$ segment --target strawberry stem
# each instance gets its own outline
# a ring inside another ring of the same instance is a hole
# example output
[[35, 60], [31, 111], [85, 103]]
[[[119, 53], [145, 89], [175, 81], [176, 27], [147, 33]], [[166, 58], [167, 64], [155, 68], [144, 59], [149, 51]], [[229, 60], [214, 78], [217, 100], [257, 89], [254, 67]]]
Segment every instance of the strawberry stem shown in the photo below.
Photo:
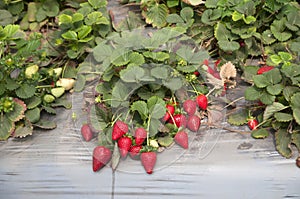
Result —
[[150, 127], [151, 115], [149, 115], [147, 126], [147, 139], [146, 137], [147, 141], [147, 146], [151, 145], [150, 144], [149, 135]]

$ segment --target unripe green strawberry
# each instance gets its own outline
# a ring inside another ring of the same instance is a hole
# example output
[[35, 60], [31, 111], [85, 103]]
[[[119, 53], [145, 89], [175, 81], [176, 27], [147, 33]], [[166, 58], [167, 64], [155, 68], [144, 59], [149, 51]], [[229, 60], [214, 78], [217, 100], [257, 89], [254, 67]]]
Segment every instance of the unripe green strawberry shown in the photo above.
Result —
[[72, 89], [75, 83], [75, 80], [71, 78], [62, 78], [60, 79], [56, 82], [57, 87], [58, 86], [62, 86], [61, 87], [65, 88], [65, 90], [69, 90]]
[[52, 76], [59, 77], [62, 73], [62, 68], [53, 68], [55, 69], [50, 69], [48, 72], [49, 75]]
[[45, 96], [44, 94], [43, 100], [47, 103], [53, 103], [51, 102], [55, 101], [55, 97], [54, 96], [50, 94], [46, 94]]
[[61, 97], [64, 93], [65, 92], [65, 88], [61, 87], [57, 87], [59, 88], [55, 88], [51, 89], [51, 94], [57, 98]]
[[37, 65], [32, 65], [28, 67], [25, 69], [25, 74], [26, 78], [27, 78], [31, 79], [33, 75], [37, 73], [39, 69], [39, 66]]

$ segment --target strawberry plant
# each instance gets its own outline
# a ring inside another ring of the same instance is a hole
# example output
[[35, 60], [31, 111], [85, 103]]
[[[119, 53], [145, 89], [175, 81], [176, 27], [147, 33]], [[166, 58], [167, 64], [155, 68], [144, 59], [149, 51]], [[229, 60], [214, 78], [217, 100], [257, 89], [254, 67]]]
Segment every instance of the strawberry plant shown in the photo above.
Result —
[[[94, 49], [92, 56], [79, 66], [77, 80], [81, 85], [96, 80], [95, 91], [95, 100], [88, 109], [88, 118], [89, 124], [98, 134], [98, 144], [111, 149], [116, 158], [112, 158], [112, 165], [117, 165], [121, 156], [124, 160], [128, 153], [135, 159], [141, 154], [142, 163], [146, 164], [144, 160], [148, 153], [152, 155], [175, 142], [179, 143], [187, 150], [187, 138], [183, 132], [176, 134], [184, 129], [191, 134], [199, 130], [201, 122], [205, 114], [198, 113], [207, 111], [198, 108], [195, 98], [198, 93], [207, 93], [208, 89], [206, 82], [206, 69], [202, 64], [208, 57], [207, 52], [196, 48], [190, 43], [191, 39], [183, 34], [184, 28], [176, 28], [164, 28], [153, 32], [149, 38], [142, 31], [124, 32], [108, 37], [106, 42], [99, 43]], [[152, 173], [153, 167], [144, 167], [148, 173]], [[194, 71], [198, 71], [203, 75], [195, 76]], [[189, 129], [185, 128], [189, 118]], [[193, 114], [203, 115], [202, 118]], [[154, 166], [153, 161], [150, 165]]]
[[246, 110], [231, 116], [230, 115], [229, 121], [234, 124], [242, 124], [247, 123], [247, 115], [245, 112], [252, 112], [258, 120], [258, 121], [252, 117], [248, 122], [249, 127], [252, 131], [252, 136], [255, 138], [264, 138], [270, 135], [270, 133], [274, 133], [276, 148], [281, 155], [288, 158], [292, 156], [292, 151], [291, 146], [294, 145], [300, 150], [300, 138], [299, 134], [300, 122], [300, 116], [299, 111], [300, 103], [299, 99], [300, 95], [299, 82], [300, 73], [299, 68], [299, 63], [292, 55], [285, 52], [279, 52], [278, 54], [270, 57], [270, 63], [274, 64], [275, 67], [263, 66], [254, 70], [252, 67], [246, 68], [246, 72], [254, 74], [248, 80], [252, 81], [253, 85], [245, 90], [245, 99], [254, 103]]
[[37, 33], [32, 33], [27, 37], [18, 25], [7, 25], [3, 27], [0, 25], [0, 41], [2, 45], [0, 47], [0, 105], [1, 120], [0, 127], [0, 140], [7, 140], [10, 136], [17, 137], [24, 137], [33, 133], [33, 127], [39, 127], [45, 129], [52, 129], [56, 127], [55, 123], [41, 118], [41, 112], [52, 114], [56, 114], [55, 106], [63, 106], [70, 109], [71, 104], [64, 99], [65, 88], [55, 84], [62, 76], [62, 68], [49, 65], [45, 52], [41, 49], [42, 43], [41, 34]]

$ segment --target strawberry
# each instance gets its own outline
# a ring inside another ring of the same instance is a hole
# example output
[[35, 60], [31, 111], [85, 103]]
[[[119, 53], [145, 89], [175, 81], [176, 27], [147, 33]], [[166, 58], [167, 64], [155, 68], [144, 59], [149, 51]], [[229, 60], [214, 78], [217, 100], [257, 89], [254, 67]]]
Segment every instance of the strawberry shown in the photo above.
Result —
[[169, 120], [168, 119], [172, 116], [170, 115], [173, 115], [175, 111], [175, 107], [172, 105], [170, 104], [168, 104], [166, 105], [167, 111], [164, 116], [162, 120], [165, 122]]
[[152, 174], [153, 173], [153, 169], [156, 163], [157, 157], [156, 153], [152, 151], [148, 152], [143, 152], [140, 156], [141, 162], [145, 170], [148, 174]]
[[174, 138], [174, 141], [179, 145], [185, 149], [189, 148], [188, 147], [188, 134], [184, 131], [179, 131], [181, 132], [177, 132]]
[[248, 119], [248, 123], [247, 123], [249, 128], [252, 130], [255, 130], [256, 129], [258, 124], [259, 124], [257, 120], [254, 118], [252, 117]]
[[201, 124], [201, 120], [198, 116], [194, 115], [193, 115], [188, 118], [187, 127], [188, 129], [194, 132], [197, 132], [199, 129]]
[[300, 156], [296, 159], [296, 163], [297, 167], [299, 167], [300, 169]]
[[89, 142], [93, 137], [93, 133], [89, 125], [87, 124], [83, 124], [81, 128], [81, 132], [82, 136], [83, 137], [85, 141]]
[[196, 111], [197, 107], [197, 103], [193, 100], [190, 99], [186, 100], [185, 100], [183, 104], [183, 108], [188, 115], [193, 115]]
[[209, 66], [207, 65], [209, 65], [209, 61], [210, 60], [206, 59], [203, 61], [203, 65]]
[[178, 128], [181, 127], [186, 127], [187, 120], [186, 119], [185, 115], [181, 114], [177, 114], [173, 116], [174, 121], [173, 121], [171, 117], [168, 121], [170, 122], [168, 123], [174, 124], [174, 122], [175, 120], [175, 124]]
[[200, 72], [198, 71], [194, 71], [193, 74], [197, 77], [201, 76], [200, 75]]
[[133, 159], [137, 159], [139, 156], [140, 151], [142, 148], [142, 146], [140, 145], [133, 145], [135, 146], [131, 146], [129, 152], [130, 157]]
[[262, 67], [258, 69], [257, 74], [258, 75], [262, 74], [275, 68], [273, 67], [275, 66], [269, 66], [265, 65], [267, 66], [262, 66]]
[[128, 132], [128, 126], [127, 124], [120, 120], [118, 120], [118, 122], [117, 120], [113, 126], [112, 135], [112, 140], [117, 140], [123, 136], [124, 134]]
[[127, 155], [129, 150], [130, 150], [131, 144], [132, 146], [132, 142], [131, 138], [127, 137], [122, 137], [118, 139], [118, 145], [120, 152], [120, 154], [122, 158], [126, 158]]
[[144, 141], [147, 136], [147, 132], [144, 128], [140, 127], [139, 129], [138, 127], [135, 131], [135, 135], [134, 133], [135, 139], [136, 146], [137, 145], [142, 145]]
[[93, 153], [93, 171], [95, 172], [101, 169], [104, 165], [108, 163], [111, 158], [112, 155], [110, 149], [107, 148], [103, 146], [98, 146], [94, 148]]
[[214, 68], [216, 69], [220, 63], [221, 61], [221, 59], [217, 59], [214, 64]]
[[197, 96], [196, 99], [197, 104], [199, 107], [199, 108], [203, 110], [207, 110], [208, 102], [206, 95], [202, 94], [201, 94]]

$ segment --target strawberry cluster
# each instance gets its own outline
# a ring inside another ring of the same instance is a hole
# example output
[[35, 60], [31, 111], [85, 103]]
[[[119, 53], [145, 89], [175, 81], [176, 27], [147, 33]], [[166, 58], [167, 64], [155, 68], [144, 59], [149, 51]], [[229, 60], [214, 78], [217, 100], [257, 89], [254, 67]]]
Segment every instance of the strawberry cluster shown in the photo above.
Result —
[[[112, 127], [111, 140], [117, 144], [119, 152], [121, 158], [124, 159], [128, 156], [135, 160], [140, 160], [145, 170], [148, 174], [152, 173], [156, 163], [157, 157], [157, 150], [160, 146], [155, 138], [149, 138], [149, 134], [146, 128], [138, 126], [139, 127], [133, 127], [124, 121], [119, 119], [112, 123]], [[173, 130], [168, 136], [172, 137], [173, 141], [183, 148], [188, 150], [189, 146], [188, 132], [197, 132], [200, 127], [202, 118], [201, 113], [207, 110], [208, 102], [206, 95], [200, 94], [193, 99], [187, 99], [182, 103], [182, 107], [176, 102], [170, 100], [166, 101], [166, 114], [161, 118], [161, 122], [166, 125], [173, 126]], [[93, 155], [93, 171], [95, 172], [99, 170], [107, 164], [108, 164], [112, 157], [112, 152], [110, 148], [106, 146], [98, 146], [94, 148]], [[92, 139], [94, 135], [93, 132], [88, 124], [82, 124], [81, 133], [84, 140], [88, 142]]]

